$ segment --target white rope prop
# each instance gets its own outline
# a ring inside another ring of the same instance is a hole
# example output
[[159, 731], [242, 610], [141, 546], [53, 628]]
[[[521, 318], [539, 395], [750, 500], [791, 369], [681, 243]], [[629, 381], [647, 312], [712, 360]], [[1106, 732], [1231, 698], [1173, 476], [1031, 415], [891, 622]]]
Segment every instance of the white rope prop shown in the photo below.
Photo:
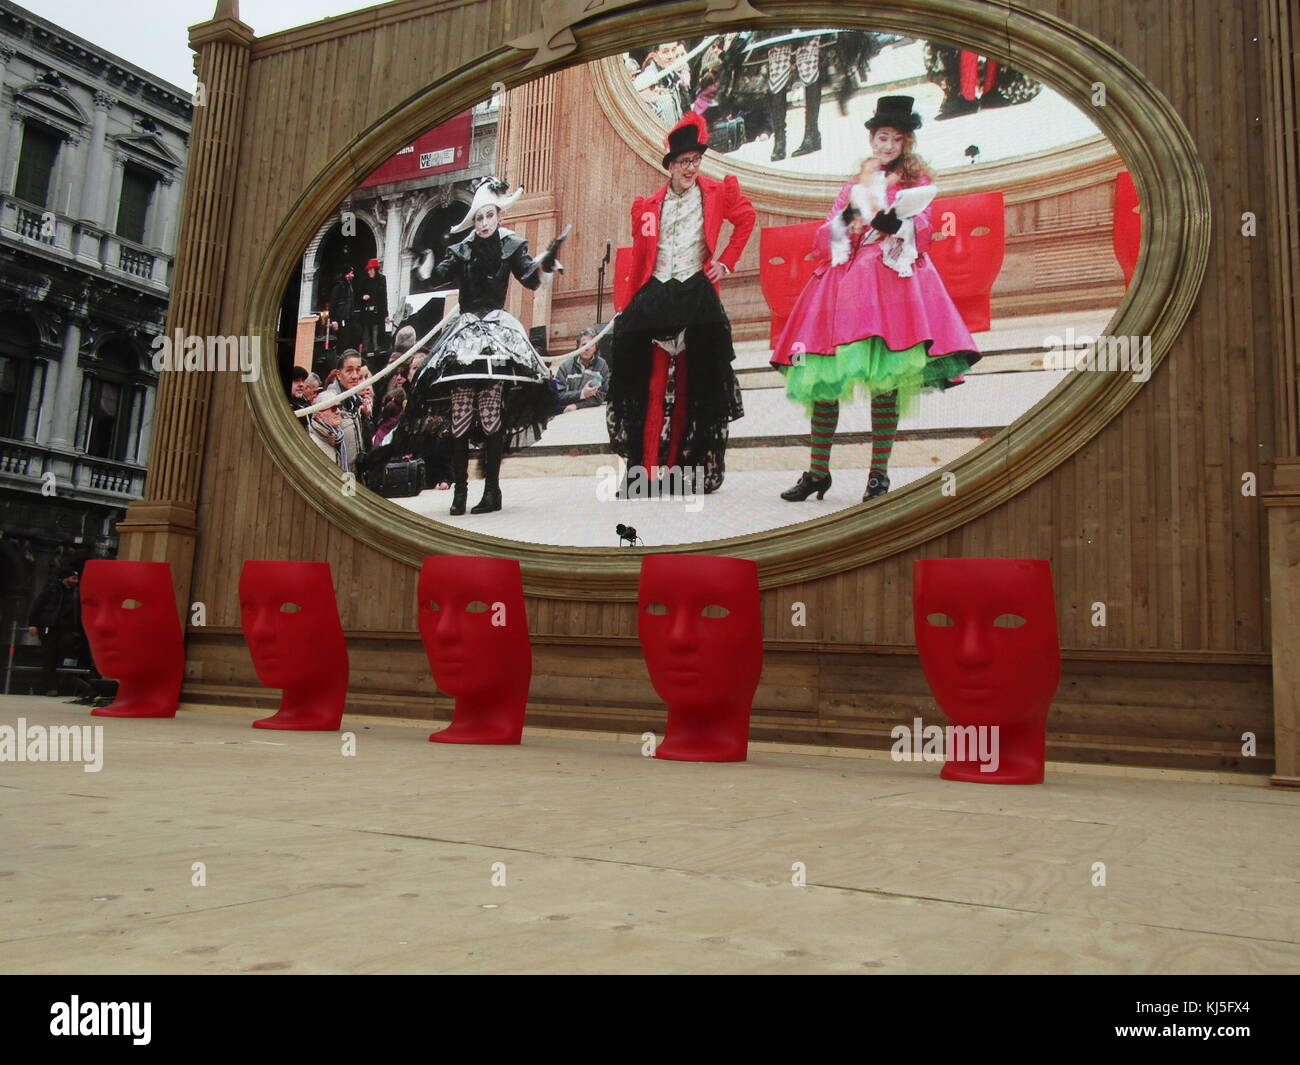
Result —
[[543, 360], [548, 363], [556, 363], [572, 357], [586, 350], [599, 342], [612, 328], [619, 315], [616, 313], [612, 319], [590, 340], [569, 352], [563, 354], [543, 356]]
[[455, 314], [442, 320], [422, 338], [417, 341], [408, 351], [372, 376], [365, 379], [359, 384], [345, 391], [330, 395], [328, 399], [321, 400], [311, 406], [292, 411], [295, 417], [303, 418], [336, 405], [380, 381], [408, 360], [454, 319]]

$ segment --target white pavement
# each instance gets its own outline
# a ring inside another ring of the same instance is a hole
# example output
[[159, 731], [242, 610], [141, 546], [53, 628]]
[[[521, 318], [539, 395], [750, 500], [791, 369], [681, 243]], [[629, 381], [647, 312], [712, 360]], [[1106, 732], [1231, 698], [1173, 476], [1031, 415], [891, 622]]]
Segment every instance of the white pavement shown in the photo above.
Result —
[[[843, 405], [831, 461], [834, 484], [826, 500], [791, 504], [779, 498], [795, 481], [807, 463], [808, 421], [802, 409], [786, 399], [780, 374], [766, 371], [771, 350], [763, 340], [736, 344], [736, 353], [746, 412], [731, 428], [726, 482], [718, 493], [690, 498], [630, 501], [613, 499], [621, 468], [608, 446], [604, 407], [583, 409], [554, 418], [538, 444], [506, 459], [502, 468], [503, 511], [494, 514], [449, 516], [451, 492], [428, 489], [418, 497], [391, 501], [433, 520], [482, 533], [532, 543], [562, 546], [617, 546], [616, 524], [634, 525], [646, 546], [693, 544], [789, 526], [860, 504], [870, 459], [870, 407], [864, 402]], [[893, 492], [964, 455], [1044, 399], [1067, 375], [1068, 371], [1042, 369], [1046, 338], [1073, 329], [1076, 336], [1093, 336], [1104, 331], [1113, 311], [1106, 310], [994, 320], [992, 329], [974, 338], [985, 357], [956, 389], [919, 396], [916, 409], [901, 420], [890, 476]], [[481, 498], [482, 484], [471, 478], [470, 506]]]

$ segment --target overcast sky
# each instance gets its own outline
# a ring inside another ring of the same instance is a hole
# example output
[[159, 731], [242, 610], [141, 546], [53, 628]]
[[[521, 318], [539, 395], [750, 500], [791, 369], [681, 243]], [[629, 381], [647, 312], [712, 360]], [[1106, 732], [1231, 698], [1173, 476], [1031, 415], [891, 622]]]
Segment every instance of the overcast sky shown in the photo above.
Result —
[[[21, 7], [186, 90], [193, 91], [192, 54], [188, 47], [188, 26], [211, 19], [217, 0], [15, 0]], [[259, 36], [376, 5], [379, 0], [239, 0], [240, 17]]]

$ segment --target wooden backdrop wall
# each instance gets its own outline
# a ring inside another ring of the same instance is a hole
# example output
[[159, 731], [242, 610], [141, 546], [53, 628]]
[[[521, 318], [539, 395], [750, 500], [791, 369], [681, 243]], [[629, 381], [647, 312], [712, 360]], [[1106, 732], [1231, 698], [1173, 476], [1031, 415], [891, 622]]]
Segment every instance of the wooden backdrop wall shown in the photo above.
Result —
[[[1210, 265], [1195, 311], [1154, 378], [1109, 426], [1072, 457], [1005, 505], [917, 549], [825, 580], [773, 589], [763, 596], [769, 656], [753, 719], [756, 738], [887, 747], [890, 725], [935, 714], [911, 644], [911, 562], [922, 557], [999, 555], [1049, 558], [1053, 562], [1065, 664], [1050, 724], [1049, 757], [1274, 773], [1278, 783], [1296, 781], [1297, 624], [1269, 628], [1281, 610], [1300, 623], [1300, 497], [1295, 376], [1296, 179], [1294, 25], [1286, 1], [1060, 0], [1035, 4], [1100, 38], [1136, 65], [1178, 110], [1202, 153], [1216, 210]], [[259, 39], [239, 22], [235, 0], [220, 0], [215, 18], [191, 31], [209, 104], [198, 110], [174, 300], [168, 327], [202, 335], [240, 333], [252, 277], [278, 225], [317, 173], [361, 131], [438, 76], [542, 24], [537, 0], [405, 0]], [[415, 572], [333, 526], [288, 484], [263, 446], [235, 375], [163, 374], [147, 498], [121, 523], [122, 557], [172, 560], [182, 603], [204, 603], [207, 624], [187, 627], [187, 700], [266, 703], [239, 633], [238, 576], [246, 558], [324, 559], [331, 562], [353, 660], [352, 711], [445, 715], [416, 636]], [[634, 605], [531, 598], [527, 605], [536, 648], [531, 722], [640, 732], [663, 722], [636, 647]], [[1241, 492], [1245, 473], [1256, 473], [1267, 500]], [[1242, 237], [1243, 211], [1259, 217], [1259, 237]], [[790, 626], [792, 603], [806, 603], [807, 627]], [[1257, 757], [1240, 753], [1246, 731], [1258, 737]], [[533, 203], [537, 224], [552, 224], [546, 203]], [[1094, 603], [1106, 604], [1106, 626], [1092, 625]], [[1270, 601], [1270, 540], [1264, 502], [1274, 526]], [[535, 144], [536, 166], [555, 165]]]

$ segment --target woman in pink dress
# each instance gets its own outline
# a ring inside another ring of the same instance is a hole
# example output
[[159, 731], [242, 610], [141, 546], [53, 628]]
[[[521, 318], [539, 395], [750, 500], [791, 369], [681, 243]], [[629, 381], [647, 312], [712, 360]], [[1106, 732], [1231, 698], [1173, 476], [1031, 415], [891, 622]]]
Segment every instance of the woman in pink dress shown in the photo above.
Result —
[[856, 179], [846, 183], [814, 240], [813, 255], [822, 261], [802, 291], [770, 360], [785, 376], [787, 396], [807, 408], [811, 421], [812, 449], [810, 469], [781, 498], [800, 502], [815, 492], [820, 500], [831, 485], [829, 457], [841, 405], [862, 391], [872, 398], [872, 458], [864, 502], [889, 490], [888, 466], [899, 420], [922, 390], [950, 388], [981, 355], [926, 253], [931, 239], [930, 205], [936, 191], [924, 162], [915, 152], [915, 131], [921, 124], [910, 96], [880, 97], [874, 116], [864, 124], [871, 132], [871, 157], [864, 161]]

